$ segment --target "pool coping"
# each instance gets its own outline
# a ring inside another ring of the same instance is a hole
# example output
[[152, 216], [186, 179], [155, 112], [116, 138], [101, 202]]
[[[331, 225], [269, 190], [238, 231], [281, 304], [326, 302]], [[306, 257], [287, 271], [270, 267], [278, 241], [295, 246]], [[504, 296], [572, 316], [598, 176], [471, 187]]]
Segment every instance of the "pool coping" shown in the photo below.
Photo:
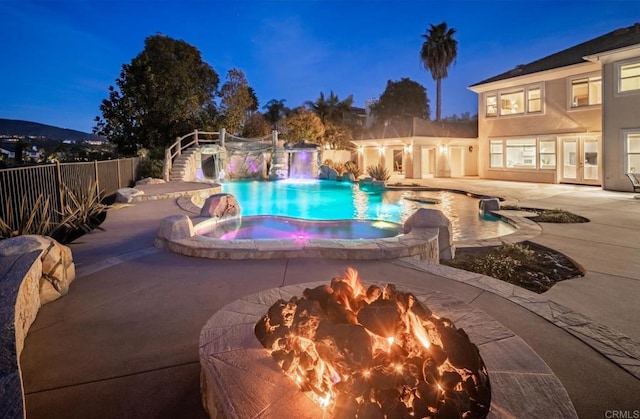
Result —
[[154, 243], [155, 247], [169, 250], [182, 255], [213, 259], [266, 259], [289, 258], [319, 258], [365, 260], [395, 259], [409, 257], [413, 257], [429, 263], [439, 263], [438, 228], [414, 228], [411, 232], [393, 237], [374, 239], [329, 239], [317, 238], [302, 240], [289, 239], [227, 240], [200, 236], [196, 234], [199, 225], [217, 222], [207, 217], [189, 217], [185, 215], [174, 215], [162, 220]]

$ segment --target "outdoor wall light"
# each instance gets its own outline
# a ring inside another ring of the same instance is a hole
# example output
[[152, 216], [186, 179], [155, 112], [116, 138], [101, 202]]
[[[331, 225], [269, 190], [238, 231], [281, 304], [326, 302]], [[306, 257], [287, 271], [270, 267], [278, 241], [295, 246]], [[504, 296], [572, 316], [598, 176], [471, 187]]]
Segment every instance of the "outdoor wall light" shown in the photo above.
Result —
[[468, 149], [469, 152], [473, 152], [473, 146], [469, 146]]
[[412, 149], [410, 146], [406, 146], [405, 145], [404, 150], [406, 153], [411, 153]]
[[441, 153], [445, 153], [447, 150], [447, 146], [445, 145], [441, 145], [440, 147], [440, 151]]
[[359, 146], [358, 148], [358, 152], [359, 154], [363, 154], [364, 152], [364, 148], [363, 146]]
[[379, 153], [382, 154], [384, 153], [385, 149], [385, 147], [384, 146], [380, 146], [378, 149]]

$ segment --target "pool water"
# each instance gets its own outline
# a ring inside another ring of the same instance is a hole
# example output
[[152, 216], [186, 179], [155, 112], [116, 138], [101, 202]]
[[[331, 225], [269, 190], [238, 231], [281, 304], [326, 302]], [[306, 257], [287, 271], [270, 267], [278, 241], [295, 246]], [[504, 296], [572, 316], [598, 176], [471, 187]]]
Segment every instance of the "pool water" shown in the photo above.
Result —
[[291, 239], [303, 242], [311, 238], [332, 239], [374, 239], [397, 236], [402, 233], [402, 225], [384, 221], [346, 220], [317, 220], [311, 221], [302, 219], [278, 216], [244, 216], [239, 219], [232, 219], [221, 222], [199, 234], [208, 237], [228, 240], [247, 239], [257, 240], [264, 239]]
[[250, 181], [226, 182], [222, 184], [222, 192], [233, 194], [240, 204], [243, 216], [260, 215], [273, 215], [300, 218], [312, 220], [379, 220], [402, 224], [412, 214], [419, 208], [432, 208], [441, 210], [451, 221], [454, 241], [487, 239], [509, 234], [515, 231], [514, 227], [493, 217], [482, 216], [478, 209], [478, 199], [461, 194], [447, 191], [426, 191], [394, 190], [364, 191], [356, 184], [345, 182], [310, 180], [283, 180], [279, 181]]

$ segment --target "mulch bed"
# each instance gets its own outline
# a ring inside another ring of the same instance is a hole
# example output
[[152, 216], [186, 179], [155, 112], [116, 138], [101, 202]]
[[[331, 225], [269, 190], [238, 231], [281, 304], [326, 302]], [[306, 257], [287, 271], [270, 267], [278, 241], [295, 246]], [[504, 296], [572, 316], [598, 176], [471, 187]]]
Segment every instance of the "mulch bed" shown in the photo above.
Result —
[[[561, 253], [529, 241], [521, 242], [536, 253], [533, 261], [516, 268], [510, 278], [496, 278], [511, 283], [537, 293], [542, 293], [548, 290], [558, 282], [565, 280], [583, 276], [584, 272], [568, 258]], [[465, 260], [472, 258], [476, 258], [483, 257], [496, 248], [494, 247], [481, 247], [479, 248], [460, 248], [456, 249], [456, 255], [454, 261], [442, 261], [440, 263], [464, 269], [458, 265], [463, 265]]]

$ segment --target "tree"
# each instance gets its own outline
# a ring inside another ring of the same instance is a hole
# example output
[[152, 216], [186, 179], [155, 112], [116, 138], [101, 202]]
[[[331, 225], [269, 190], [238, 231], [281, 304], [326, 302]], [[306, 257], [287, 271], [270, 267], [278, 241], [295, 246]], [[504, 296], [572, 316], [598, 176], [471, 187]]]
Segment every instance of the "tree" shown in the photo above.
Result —
[[228, 132], [236, 134], [240, 133], [246, 116], [249, 109], [256, 105], [255, 101], [258, 98], [252, 97], [251, 92], [243, 72], [237, 69], [232, 69], [228, 71], [226, 81], [220, 89], [222, 119], [224, 127]]
[[218, 75], [212, 67], [203, 62], [199, 50], [184, 41], [176, 40], [164, 35], [153, 35], [146, 38], [144, 49], [128, 64], [124, 64], [120, 74], [115, 83], [117, 87], [110, 86], [108, 99], [103, 100], [100, 108], [102, 115], [96, 117], [93, 132], [106, 137], [117, 146], [119, 152], [133, 156], [141, 148], [150, 148], [158, 155], [178, 137], [198, 128], [212, 129], [216, 121], [217, 112], [213, 100], [219, 81]]
[[274, 130], [278, 130], [278, 125], [279, 121], [286, 117], [290, 110], [284, 105], [285, 99], [275, 100], [277, 99], [272, 99], [262, 108], [266, 109], [265, 118], [272, 126]]
[[430, 112], [426, 89], [418, 83], [407, 78], [403, 78], [399, 81], [394, 81], [388, 80], [387, 85], [385, 90], [376, 103], [372, 105], [371, 110], [379, 123], [402, 121], [415, 117], [429, 119]]
[[336, 94], [331, 90], [328, 99], [325, 99], [324, 93], [320, 91], [320, 96], [315, 102], [311, 101], [304, 102], [320, 119], [324, 123], [330, 122], [333, 123], [343, 123], [351, 119], [350, 116], [352, 113], [353, 95], [351, 95], [346, 99], [341, 102]]
[[242, 133], [242, 137], [249, 138], [254, 138], [263, 137], [267, 135], [271, 132], [271, 128], [269, 124], [265, 119], [263, 115], [259, 113], [255, 113], [248, 116], [244, 124]]
[[325, 132], [325, 128], [322, 122], [318, 116], [310, 110], [301, 107], [298, 108], [284, 120], [283, 125], [284, 131], [282, 135], [283, 139], [290, 143], [295, 143], [302, 140], [313, 143], [322, 144], [323, 136]]
[[329, 122], [325, 124], [325, 130], [323, 138], [323, 145], [329, 145], [331, 149], [347, 150], [352, 148], [353, 133], [351, 129], [344, 125]]
[[425, 69], [429, 71], [436, 82], [437, 89], [436, 114], [436, 121], [441, 121], [441, 80], [448, 77], [448, 67], [453, 63], [457, 56], [457, 42], [453, 37], [455, 30], [454, 28], [448, 28], [446, 23], [443, 22], [437, 25], [430, 24], [429, 31], [421, 36], [425, 38], [420, 53], [420, 58]]
[[254, 89], [253, 88], [249, 86], [248, 89], [249, 94], [250, 98], [250, 105], [247, 110], [249, 114], [252, 114], [258, 111], [259, 107], [259, 101]]

